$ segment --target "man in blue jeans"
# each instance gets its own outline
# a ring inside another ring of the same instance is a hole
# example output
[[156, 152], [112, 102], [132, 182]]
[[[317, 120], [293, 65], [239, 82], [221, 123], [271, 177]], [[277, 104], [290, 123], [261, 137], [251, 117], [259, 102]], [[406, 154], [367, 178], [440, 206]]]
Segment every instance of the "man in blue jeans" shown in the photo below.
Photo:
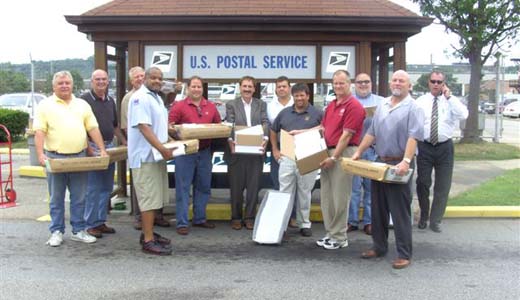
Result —
[[[348, 220], [348, 227], [347, 232], [351, 232], [359, 229], [359, 211], [361, 200], [363, 198], [363, 217], [362, 221], [364, 226], [364, 232], [369, 235], [371, 235], [371, 189], [371, 180], [369, 179], [358, 176], [353, 176], [352, 185], [352, 189]], [[363, 136], [372, 123], [372, 115], [375, 108], [379, 105], [383, 98], [372, 93], [372, 88], [371, 79], [369, 75], [365, 73], [359, 73], [355, 79], [355, 96], [367, 111], [366, 117], [363, 124]], [[375, 161], [376, 157], [374, 148], [371, 146], [363, 152], [361, 159], [372, 161]]]
[[[101, 238], [103, 234], [111, 234], [115, 233], [115, 229], [106, 225], [109, 203], [114, 184], [114, 177], [115, 163], [109, 165], [108, 169], [88, 172], [88, 182], [84, 216], [87, 228], [87, 232], [97, 238]], [[115, 135], [121, 144], [126, 145], [126, 140], [119, 128], [115, 101], [112, 97], [108, 95], [108, 86], [109, 80], [107, 72], [98, 68], [91, 74], [91, 90], [81, 95], [80, 98], [84, 99], [91, 107], [98, 123], [99, 127], [104, 143], [106, 149], [114, 147], [113, 141]], [[99, 150], [93, 141], [89, 140], [87, 152], [90, 156], [98, 154]]]
[[[177, 221], [176, 228], [177, 233], [181, 235], [186, 235], [189, 233], [188, 224], [188, 215], [190, 188], [193, 183], [193, 215], [192, 226], [210, 229], [215, 228], [215, 224], [211, 223], [206, 220], [206, 207], [210, 196], [211, 188], [211, 174], [212, 170], [211, 153], [211, 140], [207, 139], [199, 141], [199, 152], [192, 154], [179, 156], [175, 158], [176, 208], [176, 217]], [[189, 79], [188, 88], [188, 98], [173, 104], [169, 113], [169, 121], [170, 125], [192, 123], [197, 124], [220, 123], [221, 119], [215, 105], [203, 97], [203, 83], [201, 77], [194, 76]], [[170, 126], [170, 134], [175, 137], [176, 133], [174, 127]]]
[[[40, 103], [33, 126], [35, 133], [35, 146], [40, 164], [45, 167], [47, 159], [57, 158], [64, 159], [86, 156], [87, 140], [87, 134], [95, 143], [99, 149], [102, 156], [107, 156], [96, 119], [90, 107], [85, 101], [75, 98], [72, 93], [73, 85], [73, 79], [71, 73], [67, 71], [61, 71], [54, 74], [52, 82], [54, 94]], [[95, 243], [97, 239], [86, 232], [86, 226], [84, 218], [85, 202], [85, 196], [87, 188], [87, 172], [71, 172], [57, 173], [47, 172], [48, 189], [50, 197], [50, 211], [51, 221], [49, 228], [51, 235], [47, 243], [50, 247], [59, 247], [63, 241], [63, 235], [65, 231], [65, 192], [68, 187], [70, 194], [70, 222], [72, 226], [72, 233], [71, 240], [86, 243]]]

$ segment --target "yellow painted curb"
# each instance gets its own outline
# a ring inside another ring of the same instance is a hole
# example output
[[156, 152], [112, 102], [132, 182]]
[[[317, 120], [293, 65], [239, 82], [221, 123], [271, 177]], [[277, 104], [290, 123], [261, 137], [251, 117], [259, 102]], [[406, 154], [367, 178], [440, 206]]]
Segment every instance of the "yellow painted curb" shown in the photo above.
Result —
[[46, 178], [46, 174], [44, 168], [41, 166], [22, 166], [19, 168], [19, 172], [20, 176], [35, 177], [42, 178]]
[[[45, 169], [41, 166], [22, 166], [19, 168], [19, 172], [20, 176], [46, 178], [46, 176]], [[131, 173], [127, 172], [127, 182], [131, 181], [130, 180], [130, 174]], [[114, 180], [117, 181], [117, 172], [115, 172], [114, 176]]]
[[[216, 204], [211, 204], [211, 203], [207, 205], [206, 214], [208, 220], [231, 220], [231, 208], [230, 204], [224, 204], [220, 203]], [[310, 217], [311, 221], [318, 222], [324, 221], [323, 220], [321, 212], [320, 205], [314, 204], [311, 207], [311, 212]], [[193, 216], [192, 209], [192, 205], [190, 205], [189, 210], [189, 218], [191, 219]]]
[[36, 220], [40, 222], [50, 222], [51, 220], [51, 219], [50, 215], [45, 215], [43, 216], [36, 219]]
[[[206, 216], [208, 220], [231, 220], [231, 209], [230, 204], [208, 204], [207, 207], [206, 212]], [[193, 216], [193, 209], [192, 205], [190, 205], [189, 210], [189, 218], [191, 219]]]
[[[19, 154], [28, 155], [29, 153], [29, 149], [20, 149], [16, 148], [18, 149], [12, 149], [11, 153], [14, 154]], [[7, 154], [9, 153], [9, 149], [4, 147], [5, 148], [0, 148], [0, 154]]]
[[323, 218], [320, 205], [318, 204], [312, 204], [311, 207], [310, 216], [310, 220], [314, 222], [322, 222], [323, 220]]
[[477, 217], [488, 217], [511, 218], [520, 218], [520, 206], [448, 206], [444, 217], [452, 218]]

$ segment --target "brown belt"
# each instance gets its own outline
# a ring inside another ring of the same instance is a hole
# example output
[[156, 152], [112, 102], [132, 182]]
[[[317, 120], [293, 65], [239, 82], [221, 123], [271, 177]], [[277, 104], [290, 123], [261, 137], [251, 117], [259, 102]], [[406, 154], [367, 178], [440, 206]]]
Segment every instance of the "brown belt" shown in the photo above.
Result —
[[379, 157], [380, 160], [384, 162], [399, 161], [403, 159], [403, 157]]

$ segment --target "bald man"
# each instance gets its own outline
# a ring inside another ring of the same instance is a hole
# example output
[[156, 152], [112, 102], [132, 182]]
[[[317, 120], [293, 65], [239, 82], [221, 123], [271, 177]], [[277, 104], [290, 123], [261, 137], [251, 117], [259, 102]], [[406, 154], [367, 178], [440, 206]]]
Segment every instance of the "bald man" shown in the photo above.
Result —
[[[377, 156], [376, 161], [394, 165], [399, 175], [407, 174], [409, 168], [413, 168], [417, 145], [417, 141], [423, 139], [424, 117], [423, 111], [408, 93], [411, 86], [409, 76], [404, 70], [398, 70], [392, 76], [390, 84], [392, 95], [384, 100], [382, 104], [378, 107], [373, 117], [372, 123], [352, 159], [360, 159], [367, 148], [374, 145]], [[400, 184], [372, 181], [371, 189], [372, 197], [371, 205], [372, 217], [372, 233], [373, 245], [371, 249], [362, 253], [362, 258], [370, 259], [386, 255], [388, 248], [389, 215], [392, 214], [398, 258], [392, 262], [393, 268], [400, 269], [408, 267], [411, 261], [412, 249], [411, 200], [412, 202], [411, 177], [406, 184]]]
[[[113, 190], [115, 164], [113, 163], [105, 170], [93, 171], [88, 172], [88, 179], [84, 218], [85, 218], [87, 231], [90, 235], [100, 238], [105, 234], [111, 234], [115, 233], [115, 229], [105, 224], [107, 217], [110, 196]], [[116, 136], [119, 142], [126, 145], [126, 141], [118, 125], [118, 120], [115, 100], [108, 95], [108, 88], [109, 80], [107, 72], [98, 68], [91, 74], [91, 89], [79, 97], [83, 99], [90, 105], [98, 123], [99, 127], [104, 143], [106, 149], [114, 147], [113, 141]], [[88, 156], [97, 155], [99, 149], [93, 141], [89, 140], [87, 150]]]

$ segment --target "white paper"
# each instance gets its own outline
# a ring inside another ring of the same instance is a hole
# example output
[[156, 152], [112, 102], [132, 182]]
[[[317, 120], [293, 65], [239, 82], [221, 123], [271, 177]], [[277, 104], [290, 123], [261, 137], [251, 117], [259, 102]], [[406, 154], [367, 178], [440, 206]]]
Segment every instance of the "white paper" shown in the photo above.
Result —
[[202, 124], [190, 123], [186, 123], [181, 125], [184, 128], [201, 128], [205, 127], [206, 124]]
[[255, 135], [263, 135], [263, 129], [261, 125], [257, 125], [255, 126], [246, 128], [235, 131], [236, 134], [240, 134]]
[[273, 192], [269, 191], [268, 198], [264, 199], [262, 213], [257, 221], [255, 225], [255, 232], [254, 241], [261, 243], [265, 243], [270, 244], [279, 242], [281, 229], [283, 231], [287, 226], [289, 210], [288, 209], [291, 199], [291, 194], [280, 192]]
[[264, 151], [263, 153], [264, 148], [260, 146], [247, 146], [235, 144], [235, 153], [248, 154], [256, 154], [260, 155], [264, 153]]
[[306, 157], [310, 156], [327, 148], [324, 140], [321, 136], [319, 130], [309, 130], [294, 136], [295, 151], [295, 157], [298, 159], [302, 159]]
[[[186, 149], [186, 145], [181, 142], [173, 142], [175, 143], [170, 143], [171, 147], [177, 147], [176, 149], [172, 149], [172, 153], [173, 157], [175, 157], [186, 154], [185, 149]], [[153, 157], [155, 161], [159, 161], [164, 160], [161, 153], [156, 149], [154, 148], [152, 148]]]

